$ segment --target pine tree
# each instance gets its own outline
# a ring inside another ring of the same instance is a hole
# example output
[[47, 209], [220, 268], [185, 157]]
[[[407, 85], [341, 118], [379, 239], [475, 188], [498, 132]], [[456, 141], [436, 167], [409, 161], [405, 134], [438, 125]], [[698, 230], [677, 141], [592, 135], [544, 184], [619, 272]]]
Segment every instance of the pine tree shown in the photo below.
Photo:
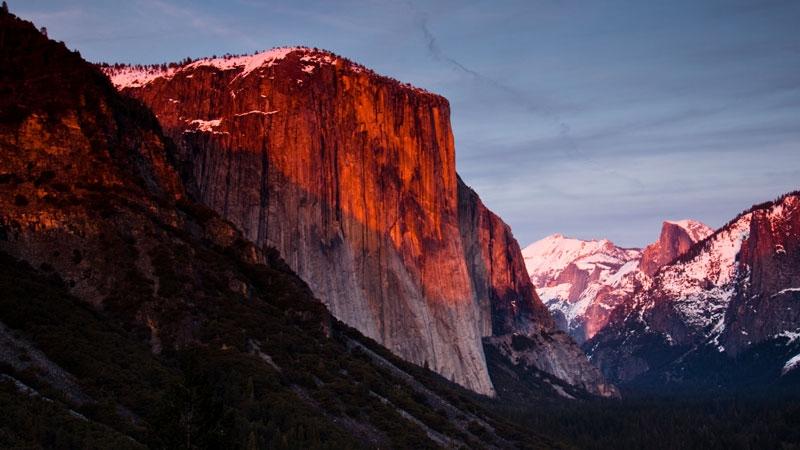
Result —
[[245, 399], [248, 401], [253, 401], [255, 398], [253, 378], [252, 377], [248, 377], [245, 389]]
[[258, 440], [256, 434], [254, 430], [251, 430], [248, 436], [246, 447], [247, 450], [256, 450], [260, 447], [258, 445]]
[[6, 14], [10, 12], [9, 11], [8, 5], [6, 1], [3, 1], [2, 4], [2, 12]]

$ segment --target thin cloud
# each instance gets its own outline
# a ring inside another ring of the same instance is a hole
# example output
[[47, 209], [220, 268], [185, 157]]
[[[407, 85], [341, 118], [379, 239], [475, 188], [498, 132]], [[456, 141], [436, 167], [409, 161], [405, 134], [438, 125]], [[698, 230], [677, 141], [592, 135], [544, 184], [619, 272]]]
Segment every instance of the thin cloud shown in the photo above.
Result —
[[638, 178], [629, 175], [620, 173], [603, 165], [598, 161], [581, 152], [571, 135], [572, 127], [554, 111], [540, 106], [543, 102], [538, 102], [531, 99], [528, 93], [502, 83], [497, 80], [468, 67], [444, 52], [441, 48], [437, 39], [428, 26], [426, 17], [411, 2], [407, 3], [412, 12], [415, 24], [423, 35], [427, 51], [435, 60], [440, 61], [484, 84], [489, 86], [518, 102], [529, 112], [544, 118], [550, 122], [556, 128], [558, 137], [566, 143], [562, 148], [567, 157], [583, 162], [597, 170], [612, 176], [627, 180], [637, 189], [641, 189], [644, 185]]
[[89, 59], [146, 63], [227, 52], [241, 53], [292, 42], [329, 48], [387, 74], [446, 94], [456, 106], [452, 115], [458, 150], [458, 171], [511, 226], [522, 244], [556, 231], [587, 237], [607, 237], [629, 245], [643, 245], [654, 239], [663, 218], [694, 217], [718, 226], [750, 204], [796, 188], [800, 163], [800, 33], [800, 4], [795, 0], [676, 1], [655, 5], [614, 0], [607, 2], [495, 2], [351, 0], [340, 1], [238, 0], [223, 4], [204, 0], [139, 0], [116, 4], [94, 0], [38, 0], [19, 3], [20, 15], [48, 28], [50, 35], [77, 47]]
[[233, 38], [242, 42], [251, 47], [260, 48], [258, 44], [250, 37], [234, 26], [229, 26], [220, 22], [216, 19], [197, 10], [177, 6], [161, 0], [140, 0], [139, 4], [144, 6], [147, 9], [155, 9], [164, 15], [179, 19], [181, 23], [185, 23], [196, 29], [206, 31], [221, 37]]
[[87, 17], [82, 9], [75, 7], [66, 8], [54, 11], [32, 11], [23, 9], [19, 11], [13, 11], [20, 16], [36, 24], [45, 23], [51, 23], [65, 21], [70, 21], [85, 20]]

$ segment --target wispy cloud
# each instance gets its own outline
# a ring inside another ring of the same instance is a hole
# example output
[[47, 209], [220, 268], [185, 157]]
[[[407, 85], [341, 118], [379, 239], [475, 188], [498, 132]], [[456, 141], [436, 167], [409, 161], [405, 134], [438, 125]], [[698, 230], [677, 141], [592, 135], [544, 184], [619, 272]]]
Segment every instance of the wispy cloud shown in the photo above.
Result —
[[169, 2], [160, 0], [138, 0], [138, 4], [147, 11], [159, 13], [177, 20], [182, 24], [187, 24], [197, 30], [210, 33], [221, 37], [232, 38], [236, 39], [248, 46], [258, 48], [259, 44], [235, 25], [222, 22], [219, 18], [203, 12], [199, 9], [187, 7], [179, 6]]
[[23, 9], [16, 12], [25, 19], [37, 22], [50, 22], [62, 20], [67, 20], [72, 21], [86, 18], [86, 14], [81, 8], [72, 6], [67, 8], [51, 11], [31, 10]]
[[800, 145], [800, 3], [795, 0], [728, 0], [649, 2], [610, 0], [601, 2], [444, 0], [435, 2], [376, 0], [235, 0], [223, 3], [210, 0], [133, 0], [129, 2], [105, 2], [101, 0], [13, 0], [12, 9], [97, 61], [158, 62], [225, 52], [240, 53], [278, 45], [304, 44], [331, 49], [391, 76], [446, 95], [451, 103], [459, 172], [511, 226], [522, 244], [556, 231], [587, 237], [609, 237], [624, 245], [643, 245], [656, 236], [661, 219], [691, 216], [717, 226], [752, 203], [799, 187]]
[[413, 15], [415, 23], [423, 36], [428, 53], [436, 60], [442, 62], [463, 73], [480, 83], [488, 86], [523, 106], [526, 111], [548, 121], [555, 129], [558, 139], [562, 140], [565, 145], [560, 146], [566, 156], [586, 164], [597, 171], [612, 176], [629, 181], [632, 188], [639, 188], [643, 186], [642, 182], [634, 176], [621, 173], [582, 152], [571, 135], [572, 127], [563, 117], [555, 111], [542, 105], [548, 102], [543, 99], [539, 100], [532, 97], [530, 92], [510, 86], [470, 68], [449, 55], [442, 50], [436, 37], [429, 28], [427, 19], [424, 13], [417, 9], [413, 3], [407, 3]]

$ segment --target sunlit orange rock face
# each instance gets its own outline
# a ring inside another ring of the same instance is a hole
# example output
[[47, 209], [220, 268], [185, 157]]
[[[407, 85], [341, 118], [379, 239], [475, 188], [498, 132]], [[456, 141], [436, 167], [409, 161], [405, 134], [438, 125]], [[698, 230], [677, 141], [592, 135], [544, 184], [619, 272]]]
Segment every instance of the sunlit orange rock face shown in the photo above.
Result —
[[529, 332], [552, 329], [554, 325], [553, 320], [529, 280], [521, 254], [521, 250], [509, 227], [496, 215], [486, 208], [476, 193], [459, 179], [459, 212], [465, 256], [470, 269], [473, 285], [477, 299], [487, 302], [481, 305], [481, 328], [483, 336], [510, 334], [516, 332]]
[[335, 315], [406, 359], [425, 366], [479, 393], [493, 394], [481, 342], [481, 337], [553, 326], [527, 278], [517, 244], [506, 225], [487, 210], [456, 175], [454, 145], [446, 99], [381, 76], [329, 53], [300, 49], [282, 49], [250, 57], [204, 60], [168, 71], [112, 73], [112, 80], [125, 92], [144, 101], [156, 113], [164, 129], [178, 143], [180, 163], [200, 199], [239, 227], [253, 242], [273, 245]]
[[679, 256], [687, 252], [690, 247], [710, 234], [712, 230], [700, 222], [694, 221], [670, 222], [670, 221], [663, 222], [659, 240], [647, 246], [643, 251], [639, 267], [642, 271], [651, 276], [662, 266], [672, 261]]

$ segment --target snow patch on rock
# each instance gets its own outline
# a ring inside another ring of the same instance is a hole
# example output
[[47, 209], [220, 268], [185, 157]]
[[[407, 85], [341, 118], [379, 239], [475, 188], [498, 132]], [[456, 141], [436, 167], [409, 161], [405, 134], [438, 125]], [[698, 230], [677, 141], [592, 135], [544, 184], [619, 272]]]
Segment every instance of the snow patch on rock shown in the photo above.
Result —
[[783, 294], [794, 292], [800, 292], [800, 287], [795, 287], [791, 288], [786, 288], [779, 291], [771, 296], [772, 297], [776, 297]]
[[[170, 79], [185, 72], [187, 78], [192, 77], [191, 70], [201, 67], [212, 67], [222, 71], [233, 70], [242, 70], [235, 78], [244, 78], [257, 69], [264, 67], [270, 67], [294, 51], [308, 51], [301, 47], [279, 47], [249, 55], [216, 57], [217, 58], [203, 58], [182, 66], [163, 68], [159, 66], [125, 66], [121, 68], [111, 68], [104, 69], [114, 85], [119, 89], [130, 87], [140, 87], [148, 84], [158, 78]], [[334, 58], [329, 56], [325, 58], [321, 57], [314, 60], [316, 62], [334, 62]]]
[[664, 296], [673, 299], [673, 306], [680, 314], [687, 324], [697, 329], [705, 329], [713, 326], [713, 332], [716, 336], [723, 330], [716, 326], [722, 318], [733, 296], [738, 272], [737, 256], [741, 250], [742, 242], [748, 237], [751, 215], [747, 214], [736, 221], [733, 225], [710, 238], [704, 249], [687, 261], [675, 263], [666, 267], [656, 275], [660, 289]]
[[782, 375], [784, 375], [788, 373], [793, 370], [797, 369], [800, 365], [800, 354], [798, 354], [793, 357], [786, 362], [782, 370]]
[[221, 126], [222, 119], [206, 120], [198, 119], [187, 122], [191, 125], [195, 125], [197, 130], [208, 132], [212, 132], [214, 128]]
[[788, 340], [787, 344], [791, 344], [800, 339], [800, 330], [798, 330], [793, 332], [791, 331], [785, 331], [781, 333], [775, 335], [775, 338], [786, 337]]
[[703, 223], [692, 219], [682, 219], [684, 220], [670, 221], [665, 221], [667, 222], [680, 227], [686, 231], [692, 239], [693, 241], [697, 242], [712, 234], [714, 230]]

